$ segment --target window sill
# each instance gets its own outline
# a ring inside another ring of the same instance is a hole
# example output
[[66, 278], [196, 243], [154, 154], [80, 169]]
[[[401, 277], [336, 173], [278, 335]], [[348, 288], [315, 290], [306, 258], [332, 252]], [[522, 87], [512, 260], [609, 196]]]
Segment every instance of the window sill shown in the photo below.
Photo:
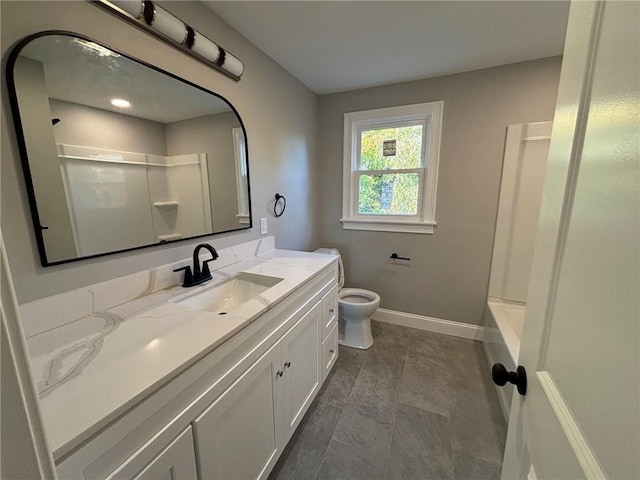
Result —
[[437, 222], [427, 221], [421, 222], [409, 221], [377, 220], [373, 219], [340, 219], [343, 225], [343, 229], [372, 231], [391, 232], [413, 233], [420, 234], [434, 234]]

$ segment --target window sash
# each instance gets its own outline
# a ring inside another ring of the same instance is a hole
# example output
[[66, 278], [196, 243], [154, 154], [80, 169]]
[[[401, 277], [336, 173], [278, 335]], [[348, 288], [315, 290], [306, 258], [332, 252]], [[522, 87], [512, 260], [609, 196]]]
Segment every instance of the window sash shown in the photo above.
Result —
[[[418, 221], [423, 219], [424, 209], [425, 181], [427, 174], [427, 168], [416, 168], [412, 169], [396, 169], [374, 170], [360, 170], [352, 171], [352, 179], [351, 190], [353, 197], [351, 204], [351, 218], [358, 219], [374, 218], [382, 220], [387, 219], [391, 220], [400, 218], [409, 221], [414, 220]], [[419, 176], [419, 180], [416, 215], [406, 214], [386, 214], [364, 213], [359, 213], [359, 185], [360, 177], [364, 175], [408, 174], [406, 173], [417, 173]]]
[[421, 150], [420, 167], [425, 167], [428, 156], [428, 145], [427, 136], [429, 127], [430, 117], [429, 118], [418, 120], [372, 120], [360, 122], [356, 122], [356, 126], [353, 130], [353, 143], [355, 146], [355, 160], [352, 166], [352, 171], [361, 171], [361, 145], [362, 133], [368, 131], [385, 129], [390, 128], [398, 128], [422, 125], [423, 129], [422, 133]]

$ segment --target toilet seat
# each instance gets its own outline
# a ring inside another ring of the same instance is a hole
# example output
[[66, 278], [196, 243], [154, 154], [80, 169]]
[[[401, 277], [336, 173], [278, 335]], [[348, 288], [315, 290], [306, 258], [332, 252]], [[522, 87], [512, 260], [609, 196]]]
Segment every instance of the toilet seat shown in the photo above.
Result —
[[374, 292], [368, 290], [355, 288], [344, 288], [339, 291], [339, 301], [348, 304], [356, 304], [365, 307], [371, 306], [379, 304], [380, 300], [379, 295]]

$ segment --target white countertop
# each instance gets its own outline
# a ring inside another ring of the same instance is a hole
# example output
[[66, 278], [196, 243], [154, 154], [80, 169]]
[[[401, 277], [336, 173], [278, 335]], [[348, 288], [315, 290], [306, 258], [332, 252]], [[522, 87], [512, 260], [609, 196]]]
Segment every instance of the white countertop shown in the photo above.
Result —
[[[178, 286], [152, 293], [138, 299], [75, 321], [29, 338], [28, 342], [34, 375], [40, 394], [46, 434], [54, 457], [91, 435], [146, 396], [177, 375], [196, 360], [207, 354], [282, 300], [336, 260], [334, 256], [283, 250], [272, 250], [212, 272], [213, 279], [205, 284], [187, 289]], [[174, 303], [169, 300], [192, 295], [224, 281], [239, 272], [255, 273], [283, 278], [281, 282], [266, 290], [259, 296], [222, 316]]]

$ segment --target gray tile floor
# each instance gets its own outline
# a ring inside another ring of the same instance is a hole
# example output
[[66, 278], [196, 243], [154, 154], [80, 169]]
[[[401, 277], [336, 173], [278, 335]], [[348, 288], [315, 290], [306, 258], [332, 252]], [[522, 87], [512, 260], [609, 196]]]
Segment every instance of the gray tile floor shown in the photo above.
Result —
[[478, 342], [373, 321], [374, 347], [365, 351], [341, 347], [336, 365], [274, 468], [269, 480], [342, 479], [348, 480], [401, 479], [498, 479], [506, 433], [506, 426], [490, 376], [482, 345]]

